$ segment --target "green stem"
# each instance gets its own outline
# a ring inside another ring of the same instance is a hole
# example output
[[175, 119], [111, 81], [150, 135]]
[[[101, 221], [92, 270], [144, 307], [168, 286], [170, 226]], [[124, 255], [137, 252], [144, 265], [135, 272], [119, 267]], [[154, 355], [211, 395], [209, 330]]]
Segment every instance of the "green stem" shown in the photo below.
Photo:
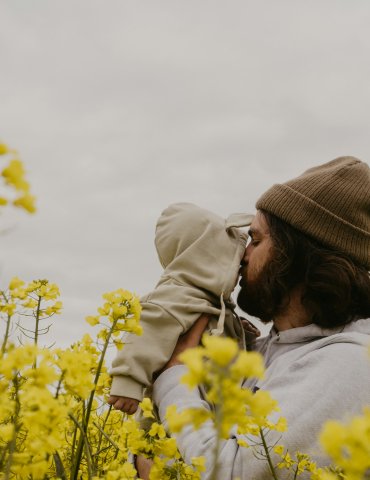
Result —
[[62, 382], [64, 378], [66, 371], [62, 371], [61, 377], [60, 378], [58, 382], [57, 389], [56, 387], [55, 399], [58, 399], [60, 391], [62, 384]]
[[[94, 381], [94, 386], [91, 391], [87, 406], [86, 411], [84, 418], [83, 428], [84, 433], [86, 434], [91, 413], [94, 398], [97, 384], [101, 371], [104, 361], [105, 356], [109, 343], [112, 334], [119, 319], [115, 319], [108, 333], [99, 361]], [[84, 440], [81, 433], [79, 440], [75, 456], [75, 460], [73, 470], [71, 477], [71, 480], [77, 480], [79, 468], [81, 462]]]
[[[12, 316], [8, 313], [8, 316], [6, 324], [6, 330], [1, 350], [2, 354], [4, 354], [6, 349], [6, 345], [8, 340], [10, 331], [11, 319]], [[9, 301], [3, 290], [1, 293], [4, 300], [8, 305]]]
[[11, 321], [11, 317], [12, 318], [10, 314], [8, 314], [8, 316], [6, 324], [6, 329], [5, 333], [1, 350], [3, 356], [5, 354], [7, 342], [9, 337]]
[[[120, 449], [120, 448], [114, 440], [112, 440], [110, 436], [104, 432], [103, 428], [98, 424], [95, 422], [93, 422], [94, 424], [105, 438], [111, 443], [113, 447], [119, 451]], [[99, 449], [100, 451], [100, 448]]]
[[[216, 436], [216, 442], [214, 450], [214, 464], [210, 480], [217, 480], [217, 474], [219, 462], [218, 461], [220, 447], [221, 443], [222, 425], [222, 418], [223, 420], [222, 409], [223, 401], [222, 388], [219, 388], [217, 397], [219, 400], [218, 405], [215, 406], [215, 425], [217, 438]], [[221, 370], [221, 379], [219, 382], [219, 386], [221, 385], [224, 374]]]
[[298, 463], [297, 465], [294, 476], [293, 480], [296, 480], [297, 479], [298, 471]]
[[57, 478], [59, 478], [61, 480], [67, 480], [67, 479], [64, 466], [61, 458], [57, 450], [53, 455], [53, 459], [55, 467]]
[[85, 449], [87, 461], [88, 469], [88, 476], [89, 480], [93, 477], [94, 473], [92, 467], [92, 459], [87, 436], [83, 426], [82, 426], [74, 416], [73, 414], [69, 413], [69, 416], [75, 424], [78, 429], [80, 430], [81, 434], [80, 438], [82, 438]]
[[13, 462], [13, 458], [16, 448], [16, 444], [18, 433], [20, 429], [20, 426], [18, 422], [18, 419], [21, 406], [20, 403], [18, 393], [19, 388], [17, 374], [13, 378], [14, 387], [15, 391], [15, 401], [14, 424], [14, 429], [12, 438], [8, 444], [9, 446], [9, 455], [6, 464], [4, 472], [4, 480], [9, 480], [11, 477], [11, 467]]
[[41, 297], [39, 296], [38, 298], [38, 302], [36, 312], [36, 316], [35, 318], [36, 322], [35, 329], [35, 333], [34, 342], [35, 346], [37, 346], [39, 333], [40, 312], [41, 301]]
[[274, 466], [273, 466], [270, 454], [266, 441], [262, 428], [259, 429], [259, 430], [262, 443], [266, 456], [270, 470], [274, 479], [274, 480], [278, 480]]
[[102, 426], [101, 427], [98, 423], [94, 422], [94, 425], [98, 428], [99, 432], [99, 437], [98, 444], [96, 448], [96, 452], [98, 452], [94, 455], [99, 455], [100, 450], [101, 452], [101, 448], [103, 437], [103, 436], [109, 441], [117, 448], [118, 448], [110, 438], [105, 432], [104, 430], [111, 412], [112, 406], [110, 406], [105, 416], [105, 418]]
[[[39, 330], [40, 314], [41, 298], [39, 295], [38, 299], [38, 303], [37, 307], [35, 321], [36, 319], [35, 330], [34, 345], [37, 346], [38, 342]], [[36, 369], [37, 367], [37, 357], [36, 357], [33, 364], [33, 369]]]

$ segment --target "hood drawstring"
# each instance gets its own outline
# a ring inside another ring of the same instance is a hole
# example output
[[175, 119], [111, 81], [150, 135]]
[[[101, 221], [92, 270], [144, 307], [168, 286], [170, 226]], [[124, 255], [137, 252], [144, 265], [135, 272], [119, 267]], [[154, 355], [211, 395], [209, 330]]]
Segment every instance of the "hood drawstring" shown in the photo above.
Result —
[[224, 301], [224, 292], [222, 292], [220, 297], [221, 311], [217, 324], [216, 328], [211, 330], [211, 335], [221, 336], [224, 332], [224, 325], [225, 319], [226, 309]]

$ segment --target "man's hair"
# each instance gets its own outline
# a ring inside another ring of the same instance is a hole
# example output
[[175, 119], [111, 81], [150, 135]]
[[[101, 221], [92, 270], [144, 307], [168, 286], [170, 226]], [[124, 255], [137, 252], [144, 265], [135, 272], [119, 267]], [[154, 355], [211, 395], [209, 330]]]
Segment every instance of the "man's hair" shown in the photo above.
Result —
[[294, 228], [277, 217], [265, 211], [261, 210], [267, 222], [273, 244], [272, 258], [276, 295], [283, 303], [278, 308], [282, 310], [289, 301], [289, 295], [293, 287], [302, 284], [302, 303], [312, 315], [312, 322], [322, 327], [331, 328], [344, 325], [356, 319], [370, 317], [370, 277], [366, 267], [356, 264], [344, 254], [325, 246]]

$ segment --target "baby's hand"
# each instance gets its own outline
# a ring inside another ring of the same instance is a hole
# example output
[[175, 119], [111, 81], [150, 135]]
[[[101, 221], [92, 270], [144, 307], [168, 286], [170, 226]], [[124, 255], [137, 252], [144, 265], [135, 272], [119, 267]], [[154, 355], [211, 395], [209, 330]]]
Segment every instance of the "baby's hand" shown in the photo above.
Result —
[[130, 415], [135, 413], [138, 407], [139, 402], [137, 399], [129, 398], [131, 397], [117, 396], [111, 395], [108, 399], [108, 404], [112, 405], [114, 409], [123, 411], [124, 412]]
[[244, 330], [247, 335], [250, 334], [255, 337], [259, 337], [261, 334], [260, 330], [252, 323], [248, 320], [242, 317], [241, 316], [241, 320], [243, 327]]

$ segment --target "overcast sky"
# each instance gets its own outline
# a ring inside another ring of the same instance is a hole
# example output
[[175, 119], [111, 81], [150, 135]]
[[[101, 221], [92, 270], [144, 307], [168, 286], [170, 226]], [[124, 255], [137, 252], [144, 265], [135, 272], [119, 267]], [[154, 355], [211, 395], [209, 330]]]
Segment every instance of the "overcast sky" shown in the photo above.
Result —
[[25, 163], [34, 194], [38, 197], [38, 213], [32, 217], [22, 213], [1, 214], [0, 289], [16, 274], [26, 280], [45, 277], [61, 286], [64, 314], [56, 320], [53, 335], [59, 345], [68, 345], [88, 329], [83, 317], [94, 314], [104, 292], [121, 287], [143, 294], [152, 289], [162, 271], [153, 244], [155, 223], [161, 211], [171, 202], [191, 201], [225, 216], [232, 212], [254, 212], [255, 201], [271, 184], [292, 178], [310, 167], [349, 153], [369, 162], [370, 88], [370, 2], [366, 0], [131, 0], [63, 0], [3, 0], [0, 5], [0, 139], [18, 149]]

